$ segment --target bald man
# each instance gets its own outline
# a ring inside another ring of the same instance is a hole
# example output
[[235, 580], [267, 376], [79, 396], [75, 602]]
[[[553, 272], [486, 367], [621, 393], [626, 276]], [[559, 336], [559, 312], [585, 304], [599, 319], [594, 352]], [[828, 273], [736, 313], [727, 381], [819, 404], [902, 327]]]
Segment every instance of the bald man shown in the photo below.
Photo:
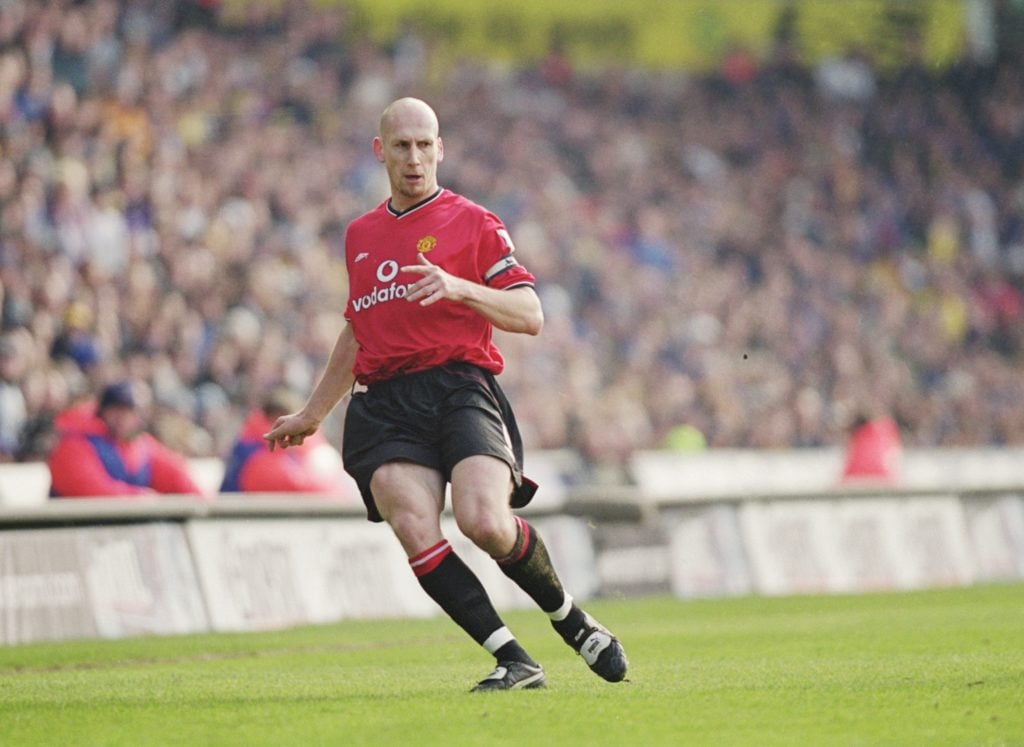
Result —
[[480, 581], [453, 551], [439, 524], [450, 483], [452, 511], [459, 530], [486, 553], [548, 614], [554, 628], [599, 676], [612, 683], [625, 679], [627, 659], [617, 638], [576, 605], [559, 580], [540, 534], [512, 510], [528, 504], [537, 487], [522, 474], [523, 450], [514, 414], [495, 378], [504, 368], [504, 359], [492, 340], [493, 328], [537, 336], [545, 321], [532, 276], [516, 259], [510, 234], [495, 214], [437, 184], [437, 168], [445, 155], [435, 112], [421, 99], [401, 98], [384, 109], [372, 148], [390, 178], [390, 198], [349, 224], [345, 244], [349, 284], [346, 321], [319, 382], [300, 411], [280, 418], [265, 436], [271, 449], [301, 444], [350, 390], [343, 445], [344, 464], [359, 486], [369, 521], [387, 521], [407, 554], [411, 568], [426, 593], [496, 661], [495, 670], [473, 688], [474, 692], [544, 687], [546, 675], [502, 622]]

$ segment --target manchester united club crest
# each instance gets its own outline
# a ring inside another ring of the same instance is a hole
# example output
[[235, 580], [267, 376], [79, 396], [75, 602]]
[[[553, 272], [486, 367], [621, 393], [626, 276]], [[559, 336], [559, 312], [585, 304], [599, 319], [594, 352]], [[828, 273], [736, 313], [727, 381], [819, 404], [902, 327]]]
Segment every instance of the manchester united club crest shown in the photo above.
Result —
[[417, 245], [417, 251], [420, 253], [427, 253], [434, 249], [437, 243], [437, 238], [432, 235], [428, 235], [418, 240]]

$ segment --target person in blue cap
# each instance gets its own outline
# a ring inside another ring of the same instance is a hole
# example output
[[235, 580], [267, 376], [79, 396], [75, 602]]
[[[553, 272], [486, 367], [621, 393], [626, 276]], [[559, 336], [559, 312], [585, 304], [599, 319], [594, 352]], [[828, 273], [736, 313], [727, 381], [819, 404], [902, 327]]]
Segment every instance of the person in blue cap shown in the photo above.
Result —
[[96, 403], [81, 404], [60, 414], [55, 421], [58, 440], [48, 460], [51, 476], [51, 498], [103, 497], [116, 498], [151, 496], [157, 494], [204, 495], [189, 473], [185, 458], [162, 443], [146, 431], [147, 390], [139, 382], [119, 381], [104, 387]]

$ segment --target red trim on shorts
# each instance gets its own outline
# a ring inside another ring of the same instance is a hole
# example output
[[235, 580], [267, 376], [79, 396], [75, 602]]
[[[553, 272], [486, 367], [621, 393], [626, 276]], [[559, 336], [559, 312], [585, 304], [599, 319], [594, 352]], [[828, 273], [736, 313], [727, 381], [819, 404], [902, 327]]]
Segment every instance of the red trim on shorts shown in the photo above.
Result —
[[420, 577], [434, 570], [452, 551], [450, 544], [447, 540], [443, 540], [424, 551], [416, 555], [409, 558], [409, 563], [415, 575]]

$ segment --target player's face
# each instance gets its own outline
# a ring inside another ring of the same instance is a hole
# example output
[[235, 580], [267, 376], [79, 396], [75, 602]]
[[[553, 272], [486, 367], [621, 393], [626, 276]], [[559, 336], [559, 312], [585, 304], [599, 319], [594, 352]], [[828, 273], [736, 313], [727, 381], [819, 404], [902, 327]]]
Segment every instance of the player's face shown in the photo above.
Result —
[[430, 196], [437, 190], [437, 165], [443, 158], [443, 144], [437, 132], [436, 122], [431, 117], [412, 112], [404, 116], [396, 117], [382, 135], [374, 140], [374, 152], [386, 168], [390, 182], [392, 207], [398, 210], [403, 210]]

